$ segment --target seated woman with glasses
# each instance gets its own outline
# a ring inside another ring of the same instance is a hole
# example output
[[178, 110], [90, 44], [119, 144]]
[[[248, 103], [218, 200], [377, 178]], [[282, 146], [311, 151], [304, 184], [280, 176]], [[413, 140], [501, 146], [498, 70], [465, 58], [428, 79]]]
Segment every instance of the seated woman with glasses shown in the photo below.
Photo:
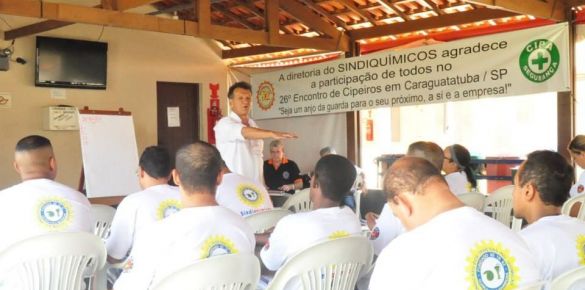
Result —
[[457, 195], [469, 192], [475, 191], [477, 186], [477, 182], [471, 166], [471, 156], [468, 150], [460, 144], [455, 144], [445, 148], [443, 152], [444, 154], [444, 158], [442, 170], [446, 173], [445, 178], [451, 191], [452, 192]]

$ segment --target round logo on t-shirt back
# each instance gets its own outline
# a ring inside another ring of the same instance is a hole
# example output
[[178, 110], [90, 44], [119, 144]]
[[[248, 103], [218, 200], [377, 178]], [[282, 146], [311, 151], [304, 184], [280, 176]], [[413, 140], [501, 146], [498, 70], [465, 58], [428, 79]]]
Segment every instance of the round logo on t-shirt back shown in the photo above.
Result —
[[58, 197], [50, 197], [40, 201], [37, 209], [38, 219], [41, 225], [50, 229], [55, 230], [61, 229], [67, 227], [70, 223], [72, 219], [73, 212], [72, 212], [70, 203], [66, 200], [62, 198]]
[[157, 209], [157, 213], [156, 214], [157, 220], [161, 220], [179, 211], [182, 207], [180, 201], [176, 199], [167, 199], [162, 201]]
[[227, 254], [234, 254], [239, 253], [233, 242], [228, 238], [222, 235], [216, 235], [208, 238], [204, 243], [202, 249], [201, 247], [200, 259], [203, 259], [215, 256]]
[[348, 231], [343, 230], [339, 230], [331, 233], [328, 237], [329, 240], [332, 240], [340, 238], [348, 237], [350, 235]]
[[478, 243], [471, 249], [471, 253], [467, 260], [468, 264], [467, 266], [468, 280], [471, 284], [471, 289], [487, 289], [492, 290], [515, 289], [519, 280], [518, 273], [518, 269], [515, 264], [515, 259], [509, 255], [509, 250], [503, 247], [500, 243], [496, 243], [492, 241], [483, 241]]
[[237, 195], [240, 201], [246, 205], [253, 208], [257, 208], [261, 206], [264, 202], [263, 196], [260, 194], [260, 190], [251, 184], [241, 184], [237, 189]]
[[577, 252], [579, 260], [579, 264], [583, 266], [584, 264], [585, 266], [585, 235], [581, 235], [583, 234], [577, 236], [576, 245]]

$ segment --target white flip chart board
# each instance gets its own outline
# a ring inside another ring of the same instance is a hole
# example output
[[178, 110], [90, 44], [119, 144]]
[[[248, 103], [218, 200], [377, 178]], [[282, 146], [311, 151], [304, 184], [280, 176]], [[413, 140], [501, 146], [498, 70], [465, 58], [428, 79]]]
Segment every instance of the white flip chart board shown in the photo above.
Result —
[[123, 196], [141, 190], [136, 172], [138, 165], [138, 157], [134, 126], [132, 115], [128, 112], [114, 111], [79, 110], [79, 127], [85, 182], [87, 197], [100, 197]]

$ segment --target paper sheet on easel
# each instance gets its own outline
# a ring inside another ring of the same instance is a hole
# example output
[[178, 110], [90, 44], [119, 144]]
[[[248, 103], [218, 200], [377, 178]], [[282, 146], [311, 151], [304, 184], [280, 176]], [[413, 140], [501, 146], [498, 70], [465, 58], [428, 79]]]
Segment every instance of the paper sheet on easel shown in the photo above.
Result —
[[180, 112], [179, 107], [167, 107], [167, 115], [168, 127], [179, 127], [181, 126], [180, 121]]

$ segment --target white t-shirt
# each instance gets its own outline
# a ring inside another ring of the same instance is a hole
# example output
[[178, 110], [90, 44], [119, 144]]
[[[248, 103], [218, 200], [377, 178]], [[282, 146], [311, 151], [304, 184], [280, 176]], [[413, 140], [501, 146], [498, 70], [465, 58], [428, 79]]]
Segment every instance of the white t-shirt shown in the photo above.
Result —
[[88, 232], [92, 233], [95, 226], [95, 221], [91, 211], [91, 206], [87, 198], [79, 192], [71, 188], [49, 179], [32, 179], [8, 188], [0, 192], [0, 227], [3, 233], [0, 239], [0, 252], [12, 244], [22, 240], [50, 232]]
[[[216, 146], [227, 166], [231, 171], [248, 177], [258, 182], [263, 182], [263, 139], [245, 139], [242, 134], [242, 130], [245, 126], [238, 115], [231, 111], [228, 116], [224, 117], [215, 125], [214, 129], [216, 136]], [[257, 124], [251, 119], [249, 119], [250, 127], [258, 128]]]
[[379, 255], [386, 246], [394, 239], [404, 232], [405, 232], [405, 228], [397, 217], [393, 213], [388, 204], [386, 202], [380, 215], [376, 221], [375, 227], [371, 230], [370, 237], [374, 250], [375, 255]]
[[540, 267], [540, 271], [541, 275], [544, 280], [551, 280], [563, 273], [583, 265], [585, 265], [585, 222], [563, 215], [552, 216], [544, 217], [529, 225], [518, 233], [524, 239]]
[[157, 221], [149, 226], [136, 242], [131, 252], [127, 266], [122, 274], [115, 284], [113, 289], [120, 290], [145, 290], [152, 286], [165, 277], [179, 269], [201, 259], [224, 254], [247, 253], [254, 253], [255, 241], [253, 231], [243, 218], [230, 210], [220, 206], [186, 208], [161, 221]]
[[317, 209], [312, 211], [298, 213], [286, 216], [277, 223], [273, 232], [270, 236], [268, 244], [263, 247], [260, 254], [262, 261], [267, 268], [274, 271], [280, 268], [286, 260], [300, 251], [320, 241], [353, 235], [359, 235], [361, 232], [361, 226], [357, 217], [348, 206]]
[[468, 182], [466, 173], [463, 171], [458, 171], [460, 172], [455, 172], [445, 175], [445, 179], [448, 185], [450, 190], [453, 194], [458, 195], [465, 193], [471, 192], [471, 184]]
[[390, 289], [411, 290], [440, 289], [516, 289], [510, 285], [522, 286], [540, 280], [536, 264], [523, 240], [515, 233], [500, 223], [484, 215], [471, 207], [462, 207], [442, 213], [424, 224], [399, 236], [384, 249], [378, 259], [370, 283], [370, 290]]
[[254, 213], [274, 208], [268, 192], [262, 184], [244, 176], [234, 173], [228, 173], [223, 175], [222, 181], [216, 191], [216, 199], [218, 204], [230, 209], [240, 215], [245, 217]]
[[577, 182], [571, 187], [570, 194], [571, 197], [584, 193], [585, 193], [585, 172], [583, 172], [580, 176]]
[[176, 187], [165, 184], [152, 186], [136, 193], [131, 194], [124, 198], [118, 207], [110, 229], [110, 235], [106, 242], [106, 246], [109, 256], [118, 259], [124, 259], [132, 247], [133, 243], [142, 232], [146, 226], [158, 220], [160, 220], [180, 210], [181, 206], [179, 189]]

